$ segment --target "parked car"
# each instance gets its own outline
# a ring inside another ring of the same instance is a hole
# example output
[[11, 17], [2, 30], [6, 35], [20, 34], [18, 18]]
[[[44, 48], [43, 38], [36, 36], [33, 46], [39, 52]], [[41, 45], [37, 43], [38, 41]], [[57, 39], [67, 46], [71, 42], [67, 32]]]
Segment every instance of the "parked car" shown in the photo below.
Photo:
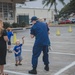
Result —
[[67, 19], [68, 20], [63, 20], [58, 23], [60, 24], [68, 24], [73, 23], [71, 21]]
[[71, 21], [67, 19], [66, 21], [65, 19], [66, 24], [68, 24], [73, 23]]
[[73, 23], [75, 23], [75, 18], [70, 21]]

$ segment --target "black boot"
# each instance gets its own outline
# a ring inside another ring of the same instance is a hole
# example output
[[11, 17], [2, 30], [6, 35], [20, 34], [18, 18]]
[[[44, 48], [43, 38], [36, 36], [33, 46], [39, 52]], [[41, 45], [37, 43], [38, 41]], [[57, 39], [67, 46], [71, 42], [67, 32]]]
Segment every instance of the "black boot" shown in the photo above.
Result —
[[49, 65], [45, 65], [44, 69], [47, 71], [49, 71]]
[[31, 74], [37, 74], [37, 72], [36, 68], [34, 68], [27, 73]]

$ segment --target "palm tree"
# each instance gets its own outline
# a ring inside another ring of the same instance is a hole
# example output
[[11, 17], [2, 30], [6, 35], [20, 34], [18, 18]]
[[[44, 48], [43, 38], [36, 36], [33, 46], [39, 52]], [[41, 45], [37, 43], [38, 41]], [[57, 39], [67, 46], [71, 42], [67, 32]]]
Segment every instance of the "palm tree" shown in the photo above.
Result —
[[[43, 0], [42, 3], [43, 5], [44, 3], [44, 7], [47, 6], [49, 6], [49, 11], [50, 9], [54, 4], [54, 9], [57, 16], [57, 6], [56, 8], [57, 4], [56, 0]], [[64, 0], [59, 0], [59, 2], [60, 2], [64, 5], [65, 4]]]
[[70, 2], [64, 7], [62, 9], [59, 14], [61, 17], [61, 14], [68, 14], [65, 16], [72, 14], [70, 13], [75, 13], [75, 0], [70, 0]]

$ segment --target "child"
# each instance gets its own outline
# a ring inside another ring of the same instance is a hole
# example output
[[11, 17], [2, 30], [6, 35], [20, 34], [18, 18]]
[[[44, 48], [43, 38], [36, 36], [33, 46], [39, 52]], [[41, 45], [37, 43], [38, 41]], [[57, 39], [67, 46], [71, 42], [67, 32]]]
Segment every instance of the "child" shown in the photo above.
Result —
[[8, 45], [8, 50], [7, 48], [8, 52], [8, 53], [12, 53], [11, 49], [10, 51], [11, 45], [11, 38], [13, 35], [12, 29], [9, 27], [7, 29], [8, 40], [9, 38]]
[[22, 46], [24, 43], [24, 37], [22, 37], [22, 43], [21, 45], [19, 40], [16, 41], [16, 46], [14, 47], [14, 51], [16, 63], [15, 66], [22, 65], [21, 63], [22, 59], [21, 52], [22, 54]]

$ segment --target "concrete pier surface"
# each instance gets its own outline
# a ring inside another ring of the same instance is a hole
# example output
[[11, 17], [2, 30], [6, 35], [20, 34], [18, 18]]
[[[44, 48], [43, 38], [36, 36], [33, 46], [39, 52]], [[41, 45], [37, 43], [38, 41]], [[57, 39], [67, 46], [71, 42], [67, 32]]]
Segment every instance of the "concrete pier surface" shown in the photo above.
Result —
[[[49, 63], [50, 71], [48, 72], [44, 71], [44, 65], [42, 61], [42, 53], [40, 56], [38, 61], [38, 65], [37, 70], [38, 74], [36, 75], [75, 75], [75, 25], [73, 28], [72, 26], [72, 31], [70, 34], [68, 31], [68, 27], [69, 29], [68, 25], [67, 27], [50, 27], [50, 33], [49, 37], [51, 41], [51, 49], [53, 49], [49, 51], [49, 57], [50, 65]], [[34, 39], [31, 39], [30, 36], [30, 29], [26, 29], [25, 31], [21, 32], [17, 32], [16, 37], [17, 35], [17, 39], [20, 39], [21, 42], [21, 37], [24, 36], [25, 36], [25, 42], [22, 49], [22, 58], [23, 56], [22, 66], [17, 66], [16, 68], [15, 64], [15, 60], [14, 53], [7, 53], [7, 64], [5, 66], [5, 72], [9, 74], [10, 75], [29, 75], [28, 72], [28, 71], [32, 69], [31, 60], [32, 54], [32, 50], [34, 42]], [[60, 36], [56, 36], [56, 30], [59, 28], [60, 30]], [[12, 43], [12, 47], [11, 50], [13, 50], [14, 45]], [[12, 41], [13, 43], [13, 38]]]

